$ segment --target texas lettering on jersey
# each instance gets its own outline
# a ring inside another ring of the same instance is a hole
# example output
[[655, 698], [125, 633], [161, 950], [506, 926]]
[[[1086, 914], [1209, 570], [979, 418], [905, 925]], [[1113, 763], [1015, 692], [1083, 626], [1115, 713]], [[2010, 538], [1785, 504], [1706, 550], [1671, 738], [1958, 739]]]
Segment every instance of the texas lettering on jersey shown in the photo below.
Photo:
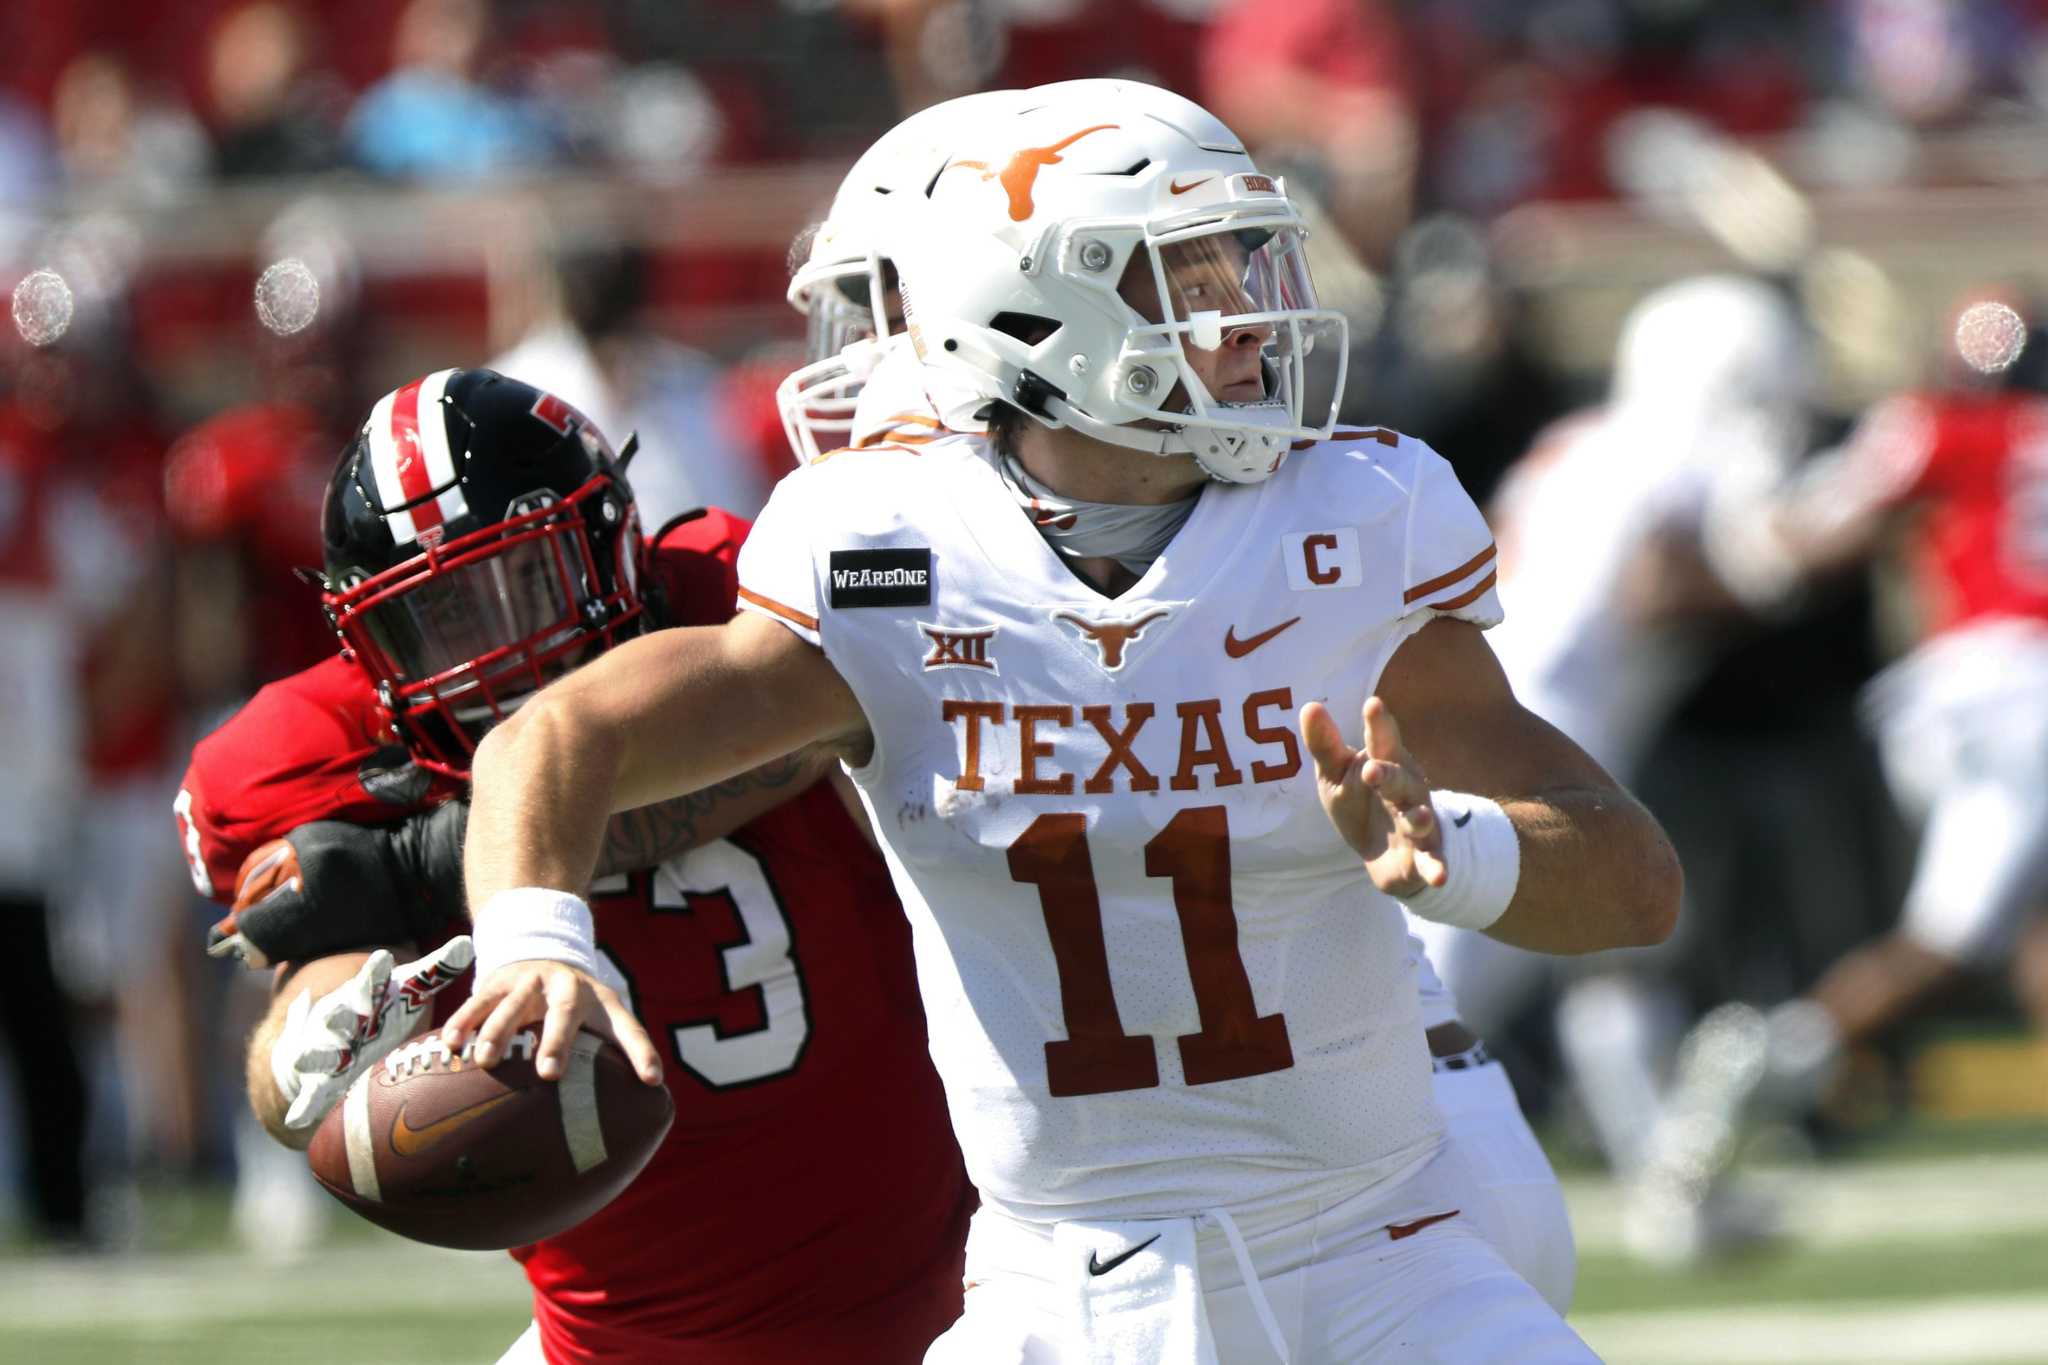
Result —
[[[854, 450], [785, 478], [741, 555], [742, 602], [824, 648], [859, 699], [877, 738], [875, 761], [854, 775], [913, 921], [932, 1046], [974, 1179], [986, 1202], [1024, 1220], [1138, 1217], [1173, 1208], [1313, 1192], [1314, 1172], [1394, 1173], [1430, 1149], [1439, 1131], [1424, 1052], [1373, 1046], [1367, 1039], [1420, 1035], [1403, 921], [1327, 822], [1293, 722], [1297, 705], [1313, 698], [1354, 719], [1386, 661], [1412, 631], [1444, 614], [1487, 625], [1499, 619], [1489, 531], [1445, 464], [1425, 447], [1390, 434], [1296, 454], [1266, 486], [1210, 485], [1163, 557], [1125, 594], [1092, 598], [1017, 506], [981, 439], [948, 434], [911, 450]], [[930, 602], [911, 609], [839, 609], [832, 574], [844, 555], [910, 543], [931, 551]]]

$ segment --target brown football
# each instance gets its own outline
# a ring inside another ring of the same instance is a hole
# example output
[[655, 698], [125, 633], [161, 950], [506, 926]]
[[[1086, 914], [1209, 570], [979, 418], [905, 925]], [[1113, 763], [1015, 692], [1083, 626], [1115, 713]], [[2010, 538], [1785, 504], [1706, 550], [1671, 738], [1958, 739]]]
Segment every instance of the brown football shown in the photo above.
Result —
[[561, 1082], [542, 1081], [532, 1063], [538, 1035], [530, 1029], [511, 1038], [504, 1060], [487, 1071], [432, 1036], [395, 1051], [360, 1078], [321, 1123], [308, 1150], [309, 1165], [322, 1186], [361, 1216], [409, 1239], [459, 1249], [502, 1249], [520, 1246], [566, 1231], [608, 1204], [641, 1172], [674, 1121], [674, 1105], [666, 1086], [645, 1086], [617, 1047], [588, 1032], [577, 1035]]

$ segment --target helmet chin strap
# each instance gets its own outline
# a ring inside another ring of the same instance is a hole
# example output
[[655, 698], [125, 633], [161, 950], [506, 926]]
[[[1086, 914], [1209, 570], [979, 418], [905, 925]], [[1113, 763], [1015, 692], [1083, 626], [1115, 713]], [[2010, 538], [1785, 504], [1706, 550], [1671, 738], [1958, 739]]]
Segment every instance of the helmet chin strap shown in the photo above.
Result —
[[[1256, 483], [1270, 476], [1293, 444], [1288, 434], [1256, 430], [1262, 424], [1291, 429], [1293, 420], [1283, 405], [1267, 402], [1239, 406], [1218, 405], [1244, 426], [1237, 429], [1191, 425], [1177, 425], [1158, 429], [1104, 422], [1078, 409], [1064, 399], [1049, 396], [1043, 406], [1060, 423], [1107, 443], [1156, 455], [1191, 455], [1214, 480], [1231, 483]], [[1163, 414], [1154, 420], [1171, 421], [1170, 415]]]

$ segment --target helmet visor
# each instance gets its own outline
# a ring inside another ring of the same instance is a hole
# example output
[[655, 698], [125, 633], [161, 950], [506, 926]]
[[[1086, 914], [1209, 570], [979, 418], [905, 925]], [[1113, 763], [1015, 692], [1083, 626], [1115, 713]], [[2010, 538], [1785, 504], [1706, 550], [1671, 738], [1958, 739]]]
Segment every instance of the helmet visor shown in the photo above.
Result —
[[[367, 626], [402, 683], [423, 681], [481, 660], [484, 674], [492, 672], [487, 661], [523, 644], [545, 651], [557, 630], [565, 636], [578, 628], [575, 603], [581, 594], [558, 547], [558, 536], [545, 535], [510, 543], [503, 550], [432, 577], [367, 609]], [[507, 666], [518, 667], [524, 659], [506, 657]], [[444, 697], [457, 689], [439, 688]]]
[[1342, 315], [1320, 306], [1308, 266], [1304, 230], [1297, 222], [1267, 217], [1201, 223], [1152, 235], [1131, 257], [1117, 292], [1145, 324], [1131, 331], [1126, 361], [1161, 362], [1178, 377], [1161, 395], [1156, 412], [1164, 419], [1225, 428], [1253, 418], [1297, 435], [1319, 436], [1334, 418], [1335, 394], [1328, 396], [1317, 419], [1307, 418], [1308, 360], [1319, 351], [1341, 366], [1347, 332]]

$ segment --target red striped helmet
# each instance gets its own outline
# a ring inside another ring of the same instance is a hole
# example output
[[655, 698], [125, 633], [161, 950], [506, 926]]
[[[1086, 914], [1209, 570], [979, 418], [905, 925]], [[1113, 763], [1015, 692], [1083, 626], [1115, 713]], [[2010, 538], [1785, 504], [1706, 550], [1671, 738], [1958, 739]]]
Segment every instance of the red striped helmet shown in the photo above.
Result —
[[422, 377], [382, 397], [343, 453], [323, 505], [326, 603], [347, 655], [365, 671], [416, 761], [439, 772], [466, 778], [471, 754], [484, 732], [552, 678], [641, 629], [645, 610], [639, 587], [641, 539], [634, 503], [620, 457], [588, 418], [554, 395], [488, 370], [448, 369]]

